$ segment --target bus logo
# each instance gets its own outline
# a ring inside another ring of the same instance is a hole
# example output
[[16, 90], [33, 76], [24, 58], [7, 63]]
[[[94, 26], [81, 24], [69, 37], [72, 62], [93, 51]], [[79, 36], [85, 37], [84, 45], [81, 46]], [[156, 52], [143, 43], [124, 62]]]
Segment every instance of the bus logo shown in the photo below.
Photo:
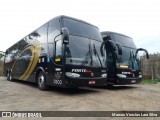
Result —
[[72, 72], [87, 72], [87, 73], [91, 72], [91, 70], [85, 69], [72, 69]]
[[94, 73], [91, 73], [91, 77], [94, 77]]

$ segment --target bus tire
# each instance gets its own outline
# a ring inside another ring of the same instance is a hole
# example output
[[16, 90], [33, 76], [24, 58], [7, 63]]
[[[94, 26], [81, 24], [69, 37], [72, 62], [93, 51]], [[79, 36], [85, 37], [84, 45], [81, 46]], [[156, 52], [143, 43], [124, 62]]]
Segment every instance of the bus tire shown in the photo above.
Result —
[[46, 80], [46, 76], [45, 76], [44, 72], [41, 71], [38, 76], [37, 80], [38, 84], [38, 88], [43, 91], [47, 90]]
[[13, 81], [12, 72], [11, 71], [9, 72], [8, 70], [7, 75], [7, 80], [12, 82]]
[[8, 82], [9, 80], [9, 72], [7, 72], [6, 75]]

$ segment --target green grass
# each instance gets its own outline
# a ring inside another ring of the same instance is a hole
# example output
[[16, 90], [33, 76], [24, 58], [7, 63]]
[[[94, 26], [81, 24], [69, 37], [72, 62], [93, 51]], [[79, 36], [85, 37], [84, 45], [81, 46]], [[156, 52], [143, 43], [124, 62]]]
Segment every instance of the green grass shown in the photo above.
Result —
[[160, 81], [158, 80], [142, 80], [141, 84], [158, 84], [156, 83]]

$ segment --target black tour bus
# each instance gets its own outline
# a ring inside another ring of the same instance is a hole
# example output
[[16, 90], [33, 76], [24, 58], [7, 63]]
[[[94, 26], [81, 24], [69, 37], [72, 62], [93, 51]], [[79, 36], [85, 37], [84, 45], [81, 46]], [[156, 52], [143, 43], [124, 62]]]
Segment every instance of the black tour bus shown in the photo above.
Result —
[[[141, 67], [140, 62], [140, 58], [138, 54], [139, 51], [144, 51], [146, 54], [147, 60], [149, 57], [147, 50], [146, 50], [142, 48], [137, 49], [137, 48], [132, 38], [129, 37], [125, 35], [113, 32], [108, 31], [106, 32], [101, 32], [102, 37], [104, 41], [105, 42], [101, 45], [103, 46], [104, 45], [106, 49], [107, 65], [108, 70], [107, 73], [107, 84], [108, 86], [117, 85], [133, 84], [137, 84], [141, 82], [142, 78]], [[103, 52], [102, 53], [103, 55]]]
[[37, 82], [39, 89], [44, 90], [49, 86], [69, 87], [92, 86], [104, 86], [106, 83], [107, 74], [106, 71], [106, 56], [102, 56], [100, 49], [103, 40], [100, 33], [98, 28], [91, 24], [84, 21], [69, 17], [65, 16], [59, 16], [52, 19], [34, 31], [6, 50], [5, 56], [4, 69], [4, 74], [10, 82], [15, 79], [33, 82]]

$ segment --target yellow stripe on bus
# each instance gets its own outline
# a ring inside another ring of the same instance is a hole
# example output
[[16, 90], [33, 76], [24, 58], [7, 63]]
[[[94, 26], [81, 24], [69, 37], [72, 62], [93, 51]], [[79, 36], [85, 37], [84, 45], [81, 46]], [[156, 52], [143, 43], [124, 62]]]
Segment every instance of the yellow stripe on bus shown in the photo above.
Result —
[[[22, 53], [29, 49], [31, 50], [32, 54], [32, 55], [31, 59], [27, 68], [21, 77], [19, 77], [19, 80], [27, 80], [33, 71], [37, 63], [38, 63], [41, 50], [41, 46], [39, 42], [40, 41], [34, 41], [31, 45], [33, 46], [29, 46], [22, 51], [18, 56], [21, 56]], [[17, 63], [18, 58], [14, 63], [12, 67], [12, 71], [13, 70], [13, 66], [14, 68], [16, 61]]]
[[19, 79], [24, 80], [24, 78], [28, 72], [33, 62], [34, 58], [34, 54], [33, 50], [34, 52], [34, 48], [35, 47], [31, 46], [26, 49], [24, 50], [26, 50], [30, 49], [32, 53], [32, 55], [31, 59], [27, 68], [23, 74]]
[[33, 62], [30, 67], [29, 65], [27, 69], [28, 69], [28, 71], [24, 78], [22, 79], [24, 80], [28, 79], [28, 78], [31, 74], [37, 64], [38, 63], [41, 50], [41, 46], [39, 45], [34, 48], [36, 49], [31, 52], [34, 53], [34, 57]]

